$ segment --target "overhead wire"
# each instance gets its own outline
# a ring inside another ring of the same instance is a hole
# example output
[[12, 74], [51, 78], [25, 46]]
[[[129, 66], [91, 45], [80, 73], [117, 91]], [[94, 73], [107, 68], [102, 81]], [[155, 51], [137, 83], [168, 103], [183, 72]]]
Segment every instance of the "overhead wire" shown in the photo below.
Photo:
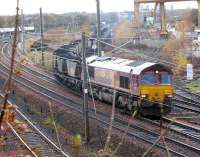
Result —
[[[120, 48], [124, 46], [128, 43], [129, 43], [129, 41], [117, 47], [117, 46], [110, 44], [101, 40], [99, 40], [99, 41], [112, 47], [116, 50], [119, 50], [117, 49], [124, 51], [132, 52], [131, 50], [125, 49]], [[157, 59], [155, 60], [159, 60], [161, 59], [154, 58], [146, 55], [142, 55], [143, 56], [146, 58]], [[169, 62], [167, 62], [164, 60], [160, 60], [162, 61], [166, 62], [165, 63], [172, 64], [174, 67], [175, 65], [176, 64]], [[87, 37], [91, 39], [98, 40], [95, 38], [90, 38], [88, 35]], [[63, 48], [59, 48], [59, 49], [68, 50], [68, 49]], [[61, 57], [63, 59], [67, 59], [69, 58]], [[47, 47], [49, 47], [48, 45]], [[141, 57], [141, 53], [140, 55]], [[55, 54], [54, 56], [56, 56]], [[182, 67], [181, 69], [183, 69]]]
[[[135, 51], [134, 54], [138, 55], [136, 56], [144, 57], [146, 59], [150, 59], [156, 62], [161, 63], [168, 64], [174, 67], [175, 66], [177, 65], [171, 62], [168, 62], [168, 61], [152, 57], [144, 54], [140, 54], [136, 52]], [[121, 46], [118, 47], [112, 44], [105, 42], [101, 40], [98, 41], [100, 42], [107, 45], [112, 47], [116, 49], [117, 50], [119, 50], [130, 53], [133, 53], [133, 52], [133, 51], [123, 48], [119, 47]], [[99, 40], [96, 38], [90, 38], [92, 39]]]
[[[130, 42], [129, 41], [119, 46], [116, 46], [112, 44], [105, 42], [101, 40], [99, 40], [102, 44], [103, 43], [114, 48], [114, 50], [111, 50], [111, 52], [115, 50], [115, 51], [118, 50], [125, 52], [136, 54], [137, 56], [147, 59], [147, 60], [159, 63], [166, 64], [166, 65], [171, 67], [175, 67], [177, 68], [178, 66], [178, 69], [186, 71], [187, 70], [183, 67], [179, 67], [179, 65], [172, 62], [170, 62], [166, 60], [161, 59], [152, 57], [147, 55], [138, 53], [124, 48], [121, 48]], [[45, 46], [45, 48], [49, 48], [53, 49], [53, 48], [65, 50], [69, 50], [65, 48], [58, 47], [56, 47], [60, 45], [55, 45], [57, 46]], [[99, 39], [91, 37], [86, 35], [87, 38], [90, 39], [97, 40]], [[158, 51], [157, 49], [156, 51]]]
[[[94, 109], [95, 109], [95, 114], [96, 114], [96, 106], [94, 102], [94, 98], [93, 95], [92, 96], [93, 98], [92, 99], [93, 99]], [[120, 49], [123, 45], [121, 45], [121, 47], [119, 48]], [[90, 84], [90, 88], [91, 88], [91, 84]], [[87, 71], [88, 71], [88, 68], [87, 68]], [[91, 93], [93, 93], [92, 91]], [[116, 47], [117, 50], [117, 47]], [[88, 72], [89, 75], [89, 72]], [[89, 81], [89, 82], [91, 82]], [[66, 58], [67, 59], [67, 58]], [[87, 66], [88, 67], [88, 66]]]
[[[152, 57], [149, 56], [144, 54], [140, 54], [136, 52], [126, 49], [122, 48], [124, 46], [129, 42], [123, 44], [123, 45], [118, 46], [118, 47], [114, 45], [108, 43], [101, 40], [99, 41], [101, 42], [108, 45], [108, 46], [112, 46], [111, 47], [115, 48], [115, 52], [117, 50], [124, 51], [129, 53], [133, 53], [140, 57], [145, 58], [150, 61], [153, 61], [159, 63], [166, 64], [167, 66], [174, 67], [178, 68], [178, 70], [182, 70], [186, 71], [187, 70], [183, 67], [179, 67], [179, 65], [168, 61]], [[47, 48], [52, 48], [50, 49], [54, 48], [64, 50], [70, 50], [66, 48], [56, 47], [60, 45], [55, 45], [57, 46], [51, 46], [53, 47], [47, 46], [44, 47]], [[86, 36], [90, 39], [98, 40], [95, 38], [91, 38], [88, 36]], [[64, 57], [61, 58], [65, 59]], [[156, 51], [158, 51], [157, 49]]]

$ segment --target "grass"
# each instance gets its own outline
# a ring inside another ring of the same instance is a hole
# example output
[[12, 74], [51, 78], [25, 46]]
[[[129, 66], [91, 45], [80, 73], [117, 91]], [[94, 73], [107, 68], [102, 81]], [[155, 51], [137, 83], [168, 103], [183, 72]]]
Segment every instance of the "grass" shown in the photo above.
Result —
[[42, 66], [42, 53], [40, 52], [38, 52], [34, 54], [31, 52], [27, 53], [26, 55], [30, 61], [31, 60], [34, 64], [38, 65], [41, 65], [41, 68], [45, 68], [44, 69], [52, 71], [53, 70], [52, 67], [52, 62], [53, 52], [49, 51], [45, 51], [47, 52], [44, 52], [44, 66]]
[[39, 116], [42, 116], [42, 113], [40, 111], [34, 110], [33, 111], [34, 113]]
[[[52, 128], [54, 128], [54, 126], [53, 121], [51, 117], [46, 117], [48, 118], [44, 119], [43, 124], [47, 125]], [[61, 127], [60, 124], [55, 121], [55, 124], [58, 130], [62, 128]]]
[[[53, 53], [49, 51], [48, 52], [44, 52], [44, 64], [43, 68], [46, 68], [44, 69], [48, 70], [52, 71], [52, 61]], [[41, 65], [42, 61], [42, 53], [38, 52], [40, 53], [38, 53], [34, 55], [34, 59], [36, 60], [36, 64], [37, 64]]]
[[187, 83], [186, 84], [186, 88], [187, 88], [196, 93], [200, 93], [200, 80], [193, 80], [195, 81], [191, 81]]
[[[62, 45], [80, 38], [80, 34], [77, 32], [70, 33], [66, 33], [66, 29], [63, 27], [56, 27], [58, 28], [53, 28], [48, 30], [48, 31], [44, 33], [45, 40], [49, 41], [45, 43], [48, 45]], [[52, 58], [53, 52], [51, 51], [47, 51], [45, 52], [44, 53], [44, 66], [41, 66], [43, 69], [52, 71]], [[38, 51], [37, 53], [33, 54], [32, 52], [28, 52], [26, 55], [29, 59], [30, 60], [34, 63], [38, 65], [42, 65], [42, 53]], [[34, 42], [39, 40], [41, 38], [37, 37], [32, 38], [28, 39], [27, 39], [25, 43], [25, 48], [26, 46], [27, 50], [30, 50], [31, 46]]]

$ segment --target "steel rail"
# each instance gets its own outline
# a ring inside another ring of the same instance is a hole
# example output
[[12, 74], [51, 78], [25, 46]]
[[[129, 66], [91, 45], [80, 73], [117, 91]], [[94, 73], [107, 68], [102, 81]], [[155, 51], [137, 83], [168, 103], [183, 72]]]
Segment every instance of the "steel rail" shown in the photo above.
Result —
[[[38, 133], [39, 133], [40, 136], [49, 144], [59, 152], [65, 157], [69, 157], [69, 155], [67, 154], [62, 150], [55, 144], [45, 135], [26, 117], [19, 109], [16, 109], [16, 111], [20, 116], [21, 117], [30, 125], [32, 129], [33, 129]], [[10, 123], [9, 126], [10, 127], [12, 127], [10, 128], [16, 132], [14, 132], [17, 136], [17, 137], [21, 138], [19, 139], [23, 141], [23, 140], [19, 135], [14, 129], [11, 125]], [[25, 142], [22, 142], [25, 144], [25, 147], [26, 145], [31, 152], [31, 149]], [[10, 101], [7, 102], [11, 105], [12, 105], [14, 104]], [[0, 95], [1, 97], [5, 97], [4, 96], [1, 92]], [[34, 157], [38, 157], [37, 155]]]
[[183, 88], [179, 87], [175, 85], [175, 87], [179, 90], [183, 91], [187, 93], [197, 97], [200, 98], [200, 94], [195, 93], [191, 91], [189, 91]]
[[[49, 77], [45, 75], [44, 75], [46, 77], [51, 78], [53, 77]], [[38, 74], [42, 75], [44, 74], [40, 73]], [[194, 111], [193, 109], [192, 111]], [[31, 68], [31, 70], [32, 70], [32, 69]], [[37, 76], [36, 75], [36, 77], [37, 77]]]
[[[193, 139], [194, 140], [199, 142], [200, 141], [200, 137], [194, 136], [194, 135], [179, 131], [179, 130], [174, 129], [170, 127], [170, 131], [175, 132], [178, 134], [183, 135], [181, 136], [186, 136]], [[157, 126], [160, 126], [160, 123], [156, 121], [151, 120], [146, 118], [139, 118], [142, 120]], [[193, 129], [193, 127], [191, 126], [185, 125], [187, 124], [180, 123], [177, 121], [176, 121], [171, 125], [176, 124], [178, 125], [176, 126], [178, 126], [189, 129]], [[171, 122], [173, 121], [171, 120], [166, 120], [168, 119], [167, 117], [163, 117], [163, 120], [168, 123]], [[194, 128], [194, 131], [198, 132], [197, 128]], [[164, 128], [166, 128], [165, 125]]]
[[[56, 82], [59, 82], [53, 77], [48, 76], [41, 72], [39, 72], [30, 68], [31, 67], [28, 67], [25, 65], [21, 63], [15, 59], [15, 62], [21, 66], [23, 67], [22, 70], [23, 71], [26, 73], [33, 75], [35, 75], [33, 74], [37, 75], [37, 77], [47, 82], [52, 84]], [[2, 52], [3, 55], [4, 48], [9, 45], [8, 44], [8, 43], [4, 45], [3, 45], [2, 49], [1, 53]], [[10, 60], [6, 57], [5, 56], [5, 61], [6, 59], [8, 63]], [[40, 74], [42, 77], [39, 77]], [[49, 80], [44, 79], [46, 78]]]
[[[23, 83], [17, 80], [16, 81], [18, 82], [22, 85], [36, 92], [49, 98], [50, 99], [51, 99], [64, 105], [65, 106], [67, 106], [71, 108], [72, 109], [74, 109], [74, 107], [72, 107], [72, 106], [62, 102], [62, 101], [56, 99], [51, 97], [51, 96], [48, 95], [43, 93], [44, 92], [42, 92], [38, 90], [34, 89], [31, 87], [27, 85], [26, 85]], [[65, 99], [73, 103], [74, 105], [74, 103], [79, 105], [80, 107], [80, 104], [75, 102], [71, 100]], [[79, 109], [75, 108], [76, 110], [77, 112], [77, 109], [80, 113], [81, 108], [81, 106]], [[176, 154], [177, 156], [179, 154], [180, 157], [180, 154], [178, 153]], [[172, 149], [172, 152], [173, 153], [176, 153], [174, 152], [173, 151]], [[59, 95], [57, 93], [54, 94]], [[44, 86], [43, 88], [45, 88]], [[46, 90], [48, 90], [47, 88]], [[124, 125], [123, 127], [125, 127]], [[122, 128], [121, 130], [123, 130]], [[153, 143], [152, 141], [151, 143]], [[184, 156], [183, 154], [182, 156]]]
[[[186, 99], [182, 101], [184, 101], [191, 105], [195, 106], [196, 107], [200, 108], [200, 104], [199, 101], [196, 100], [183, 95], [176, 93], [175, 94], [176, 97], [181, 97], [179, 98]], [[177, 99], [178, 98], [176, 98], [176, 99]]]
[[196, 108], [192, 106], [188, 106], [188, 105], [192, 105], [192, 104], [186, 101], [185, 101], [178, 99], [174, 98], [172, 99], [176, 102], [183, 103], [183, 105], [177, 103], [172, 105], [181, 109], [185, 109], [189, 111], [191, 111], [195, 113], [200, 113], [200, 110], [199, 110]]
[[[31, 153], [34, 157], [39, 157], [28, 145], [20, 136], [17, 132], [12, 126], [10, 123], [7, 123], [7, 124], [13, 133], [22, 143]], [[2, 95], [1, 94], [1, 96], [2, 96]]]
[[[63, 156], [68, 157], [70, 156], [67, 154], [62, 150], [55, 144], [45, 135], [34, 125], [33, 124], [22, 112], [17, 109], [16, 110], [19, 115], [20, 113], [21, 118], [22, 116], [34, 130], [40, 134], [38, 135], [41, 135], [43, 139], [44, 139], [51, 145], [55, 148], [57, 148], [55, 149], [63, 155]], [[10, 100], [9, 103], [11, 103]]]
[[[32, 69], [22, 64], [21, 64], [23, 67], [27, 69], [28, 70], [21, 69], [25, 72], [34, 75], [31, 73], [35, 73], [37, 76], [38, 74], [42, 76], [43, 77], [35, 76], [42, 79], [46, 81], [46, 82], [53, 83], [55, 82], [52, 82], [56, 80], [56, 82], [60, 84], [55, 78], [51, 77], [37, 71], [35, 71]], [[200, 111], [197, 110], [193, 108], [189, 107], [182, 106], [177, 104], [174, 104], [174, 106], [184, 109], [185, 109], [189, 110], [193, 112], [197, 112], [200, 113]], [[181, 102], [187, 104], [197, 106], [199, 106], [193, 103], [181, 100], [174, 98], [173, 99], [173, 100]], [[48, 78], [47, 79], [50, 81], [48, 81], [42, 77]], [[31, 72], [28, 72], [29, 69]], [[51, 82], [50, 80], [51, 78], [52, 80]], [[3, 49], [2, 50], [3, 52]]]

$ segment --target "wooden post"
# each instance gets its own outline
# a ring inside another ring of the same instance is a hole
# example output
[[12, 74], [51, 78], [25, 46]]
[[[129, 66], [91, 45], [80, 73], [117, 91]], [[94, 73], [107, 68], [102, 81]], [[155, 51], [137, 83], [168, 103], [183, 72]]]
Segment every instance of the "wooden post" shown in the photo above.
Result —
[[43, 28], [43, 21], [42, 8], [40, 8], [40, 23], [41, 37], [41, 45], [42, 59], [42, 66], [44, 66], [44, 56], [43, 49], [44, 41]]
[[138, 28], [140, 26], [139, 15], [139, 3], [138, 2], [134, 2], [134, 27]]
[[198, 26], [200, 29], [200, 0], [197, 1], [198, 7]]
[[89, 123], [88, 102], [88, 83], [87, 70], [86, 65], [87, 67], [86, 60], [86, 53], [85, 55], [86, 47], [85, 49], [86, 40], [85, 33], [82, 33], [82, 61], [83, 77], [83, 94], [84, 98], [83, 103], [83, 111], [85, 119], [85, 135], [86, 143], [88, 144], [90, 140], [90, 136]]
[[14, 40], [13, 38], [12, 52], [11, 59], [10, 68], [7, 84], [5, 91], [6, 94], [5, 94], [4, 98], [3, 109], [1, 113], [0, 120], [0, 128], [1, 130], [2, 122], [4, 117], [5, 111], [7, 107], [8, 96], [9, 96], [11, 89], [11, 83], [14, 69], [15, 57], [16, 53], [17, 41], [18, 32], [19, 20], [19, 0], [17, 0], [16, 14], [15, 25]]
[[22, 8], [21, 10], [21, 25], [22, 31], [21, 29], [22, 33], [22, 49], [24, 55], [25, 53], [25, 37], [24, 32], [25, 34], [24, 23], [24, 16]]
[[98, 56], [101, 56], [101, 50], [100, 52], [101, 46], [101, 44], [99, 40], [101, 39], [101, 31], [100, 16], [100, 4], [99, 0], [96, 0], [97, 8], [97, 46]]

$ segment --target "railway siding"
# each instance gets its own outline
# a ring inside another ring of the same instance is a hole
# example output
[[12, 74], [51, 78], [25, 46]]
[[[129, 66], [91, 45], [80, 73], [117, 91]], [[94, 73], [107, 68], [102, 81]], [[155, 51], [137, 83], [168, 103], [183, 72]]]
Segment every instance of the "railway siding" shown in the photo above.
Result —
[[[21, 125], [26, 128], [24, 128], [22, 129], [16, 128], [16, 125], [11, 123], [8, 123], [9, 128], [10, 128], [13, 133], [29, 151], [34, 157], [44, 156], [47, 157], [69, 157], [69, 155], [64, 152], [49, 138], [43, 133], [40, 130], [40, 129], [35, 126], [19, 109], [16, 109], [17, 116], [17, 120], [20, 120]], [[7, 102], [11, 105], [13, 104], [9, 101]], [[2, 92], [0, 95], [3, 96]]]
[[[77, 103], [72, 100], [65, 98], [57, 93], [36, 83], [35, 83], [29, 79], [26, 79], [21, 77], [21, 78], [16, 79], [17, 82], [23, 86], [34, 91], [35, 92], [49, 98], [62, 104], [65, 106], [67, 106], [76, 110], [79, 110], [81, 114], [81, 107], [76, 108], [69, 105], [71, 103], [73, 105], [78, 104], [79, 107], [82, 104]], [[141, 134], [141, 133], [138, 132], [137, 136], [134, 134], [130, 132], [129, 131], [129, 135], [135, 135], [136, 137], [140, 136], [145, 142], [146, 139], [146, 141], [150, 140], [147, 138], [152, 136], [149, 135], [148, 137], [147, 134], [145, 133], [143, 133], [143, 138]], [[100, 112], [99, 112], [101, 116], [99, 117], [101, 117], [100, 122], [101, 120], [102, 124], [106, 125], [106, 123], [108, 124], [105, 120], [105, 115]], [[115, 128], [118, 128], [120, 130], [126, 126], [125, 124], [117, 124], [116, 123]], [[198, 154], [199, 149], [194, 147], [189, 148], [188, 145], [185, 145], [185, 148], [197, 150], [197, 156]], [[5, 74], [7, 73], [3, 70], [5, 70], [5, 66], [1, 72]], [[177, 151], [177, 155], [182, 156], [180, 155], [185, 156], [181, 153], [178, 153]], [[152, 137], [152, 141], [155, 140], [156, 137]], [[91, 114], [93, 114], [93, 110], [91, 110]], [[172, 152], [176, 153], [176, 151], [172, 150]], [[142, 131], [139, 128], [140, 132]], [[108, 119], [107, 121], [109, 120], [107, 117], [106, 119]], [[134, 129], [135, 132], [135, 128], [131, 128]], [[180, 142], [178, 142], [179, 144], [180, 146]], [[62, 103], [65, 102], [67, 103]], [[190, 153], [189, 151], [188, 153]], [[92, 116], [91, 117], [92, 119]]]

